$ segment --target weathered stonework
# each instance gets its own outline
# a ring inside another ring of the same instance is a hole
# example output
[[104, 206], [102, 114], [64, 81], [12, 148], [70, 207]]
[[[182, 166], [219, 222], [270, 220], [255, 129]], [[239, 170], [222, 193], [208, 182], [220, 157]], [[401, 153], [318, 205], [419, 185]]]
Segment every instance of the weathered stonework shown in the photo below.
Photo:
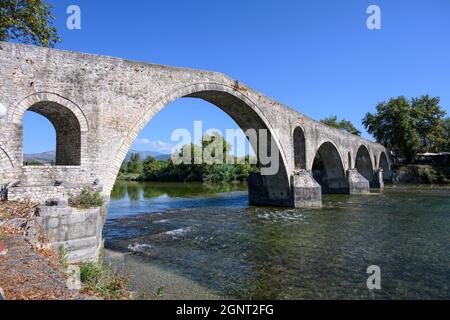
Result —
[[[280, 169], [277, 174], [269, 176], [254, 176], [249, 179], [249, 197], [251, 202], [258, 205], [307, 206], [318, 203], [319, 199], [316, 182], [308, 175], [297, 175], [293, 172], [299, 169], [311, 172], [315, 155], [319, 153], [324, 163], [326, 174], [322, 191], [352, 193], [353, 178], [346, 173], [356, 168], [365, 180], [372, 181], [374, 173], [382, 168], [386, 175], [390, 174], [391, 163], [386, 149], [381, 145], [324, 125], [220, 73], [134, 62], [116, 58], [0, 42], [0, 72], [6, 76], [0, 77], [0, 103], [7, 107], [6, 115], [0, 119], [1, 134], [0, 139], [0, 183], [17, 182], [17, 187], [9, 193], [16, 200], [30, 195], [42, 201], [50, 197], [68, 196], [67, 190], [97, 183], [103, 186], [104, 195], [109, 196], [121, 164], [135, 139], [147, 123], [168, 104], [182, 97], [203, 99], [216, 105], [233, 118], [242, 129], [267, 129], [280, 159]], [[57, 134], [57, 166], [47, 167], [27, 167], [23, 165], [22, 118], [27, 110], [35, 111], [46, 117], [54, 124]], [[54, 185], [62, 185], [63, 191]]]
[[369, 181], [364, 178], [357, 170], [353, 169], [348, 171], [348, 180], [349, 194], [367, 194], [370, 192], [370, 188]]
[[291, 178], [292, 191], [293, 197], [293, 207], [297, 208], [314, 207], [322, 207], [322, 192], [321, 187], [313, 177], [311, 173], [305, 170], [301, 170], [294, 173]]
[[63, 200], [63, 204], [58, 203], [54, 206], [42, 206], [38, 208], [39, 212], [39, 216], [37, 219], [38, 224], [42, 226], [52, 246], [57, 250], [62, 246], [67, 249], [67, 259], [69, 263], [74, 263], [82, 261], [97, 261], [102, 245], [102, 230], [106, 208], [97, 208], [84, 210], [72, 208], [67, 206], [67, 202]]

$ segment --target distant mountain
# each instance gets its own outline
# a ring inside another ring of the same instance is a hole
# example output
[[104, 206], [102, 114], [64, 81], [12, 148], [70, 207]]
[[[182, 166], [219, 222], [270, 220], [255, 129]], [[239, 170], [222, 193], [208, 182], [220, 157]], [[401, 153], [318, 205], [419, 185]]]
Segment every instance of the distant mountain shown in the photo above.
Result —
[[141, 160], [143, 160], [150, 156], [155, 158], [157, 160], [161, 160], [161, 161], [169, 159], [172, 156], [169, 154], [164, 154], [159, 152], [153, 151], [144, 151], [130, 150], [127, 155], [125, 159], [125, 160], [129, 160], [131, 158], [131, 154], [136, 154], [136, 153], [140, 155]]
[[46, 164], [48, 164], [55, 161], [56, 153], [55, 151], [50, 151], [46, 152], [31, 154], [24, 154], [24, 161], [26, 162], [37, 161]]
[[[30, 154], [24, 154], [24, 161], [27, 162], [36, 161], [41, 162], [45, 164], [48, 164], [55, 161], [56, 151], [49, 151], [47, 152], [38, 153]], [[141, 160], [143, 160], [150, 156], [154, 157], [157, 160], [166, 160], [170, 158], [170, 154], [164, 154], [159, 152], [153, 151], [142, 151], [130, 150], [126, 156], [125, 160], [129, 160], [131, 158], [131, 154], [136, 153], [140, 155]]]

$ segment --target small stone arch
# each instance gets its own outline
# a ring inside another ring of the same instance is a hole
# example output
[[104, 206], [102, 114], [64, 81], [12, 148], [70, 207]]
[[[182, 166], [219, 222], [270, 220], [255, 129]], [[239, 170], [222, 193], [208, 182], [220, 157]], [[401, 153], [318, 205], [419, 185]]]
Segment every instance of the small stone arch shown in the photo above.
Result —
[[370, 182], [373, 178], [374, 174], [374, 165], [372, 164], [372, 160], [368, 149], [365, 145], [361, 145], [358, 149], [356, 154], [355, 163], [355, 167], [360, 174], [366, 179]]
[[306, 169], [306, 144], [304, 131], [302, 127], [301, 126], [297, 126], [294, 130], [293, 135], [294, 157], [294, 166], [296, 170]]
[[392, 173], [391, 168], [389, 163], [388, 158], [385, 152], [381, 152], [380, 156], [379, 157], [379, 169], [382, 169], [383, 171], [383, 178], [384, 182], [391, 182], [392, 177]]
[[323, 170], [320, 172], [314, 170], [314, 161], [313, 164], [313, 176], [322, 187], [322, 191], [325, 193], [329, 192], [338, 193], [342, 192], [343, 193], [348, 192], [348, 185], [341, 155], [336, 145], [330, 141], [324, 141], [318, 148], [314, 155], [314, 159], [318, 159], [317, 156], [318, 155], [323, 166]]
[[82, 141], [86, 141], [86, 134], [89, 130], [89, 125], [86, 117], [80, 107], [70, 100], [54, 93], [48, 92], [39, 92], [28, 96], [11, 108], [8, 113], [8, 117], [9, 121], [15, 124], [22, 125], [24, 113], [28, 111], [31, 111], [41, 115], [49, 120], [53, 126], [56, 132], [56, 154], [55, 165], [60, 166], [80, 166], [82, 157]]
[[55, 102], [47, 101], [41, 101], [32, 105], [27, 111], [32, 111], [48, 119], [54, 127], [56, 134], [56, 149], [55, 166], [81, 166], [81, 150], [82, 146], [81, 137], [81, 127], [77, 117], [75, 115], [71, 110]]
[[86, 117], [84, 113], [80, 107], [72, 101], [58, 94], [50, 92], [38, 92], [28, 96], [23, 99], [18, 103], [10, 108], [7, 116], [8, 122], [20, 125], [22, 124], [23, 116], [27, 110], [28, 110], [34, 105], [41, 102], [45, 102], [57, 104], [64, 107], [72, 112], [77, 119], [79, 123], [81, 133], [89, 131], [89, 125]]

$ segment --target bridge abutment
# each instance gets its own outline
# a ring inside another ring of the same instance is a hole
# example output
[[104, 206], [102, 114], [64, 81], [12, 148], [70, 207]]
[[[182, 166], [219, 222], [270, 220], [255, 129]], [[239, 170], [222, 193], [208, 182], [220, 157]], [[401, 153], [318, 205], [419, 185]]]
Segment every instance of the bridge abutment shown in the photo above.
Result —
[[69, 207], [66, 200], [62, 199], [58, 199], [51, 205], [42, 206], [38, 207], [39, 212], [39, 216], [36, 221], [45, 233], [50, 244], [56, 251], [61, 247], [65, 248], [66, 258], [69, 263], [75, 263], [85, 261], [98, 261], [98, 260], [103, 243], [102, 232], [107, 210], [107, 205], [100, 207], [89, 209], [81, 209]]

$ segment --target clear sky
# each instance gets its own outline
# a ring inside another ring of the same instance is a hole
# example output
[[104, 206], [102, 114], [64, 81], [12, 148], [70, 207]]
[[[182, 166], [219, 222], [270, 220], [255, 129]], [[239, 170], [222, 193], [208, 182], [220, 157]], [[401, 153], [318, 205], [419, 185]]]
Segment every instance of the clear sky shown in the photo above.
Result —
[[[374, 110], [377, 103], [399, 95], [410, 97], [425, 94], [440, 96], [442, 107], [450, 114], [450, 0], [378, 0], [368, 1], [362, 0], [328, 1], [236, 0], [219, 1], [207, 0], [134, 0], [122, 1], [52, 0], [58, 31], [63, 40], [56, 48], [108, 55], [147, 62], [218, 71], [222, 72], [318, 120], [333, 114], [351, 121], [369, 138], [360, 122], [366, 112]], [[203, 120], [204, 128], [235, 128], [236, 124], [222, 111], [202, 101], [182, 99], [169, 106], [156, 116], [142, 132], [134, 149], [167, 151], [172, 131], [177, 128], [193, 128], [193, 120]], [[51, 131], [38, 129], [38, 116], [27, 115], [25, 119], [25, 153], [51, 150], [55, 144]], [[81, 7], [81, 30], [67, 30], [66, 25], [66, 9], [71, 3]], [[367, 7], [373, 3], [381, 8], [381, 30], [369, 30], [366, 25]]]

